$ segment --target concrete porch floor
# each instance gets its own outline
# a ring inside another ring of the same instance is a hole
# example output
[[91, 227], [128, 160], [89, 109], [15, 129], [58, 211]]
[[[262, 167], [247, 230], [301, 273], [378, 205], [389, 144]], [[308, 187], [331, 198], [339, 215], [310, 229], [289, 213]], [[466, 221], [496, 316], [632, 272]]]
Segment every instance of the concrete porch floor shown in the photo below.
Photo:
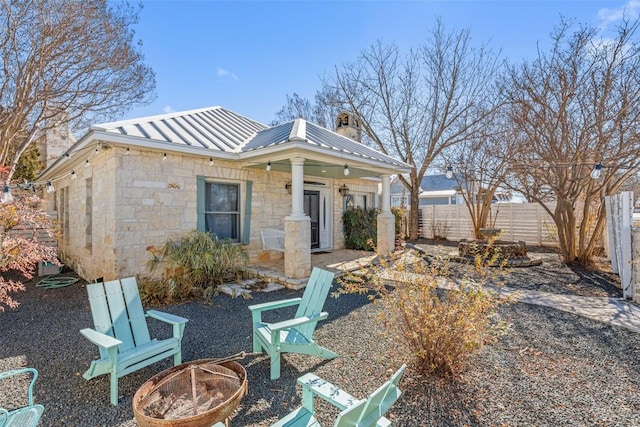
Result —
[[[321, 268], [335, 273], [335, 278], [339, 277], [346, 272], [356, 270], [371, 263], [378, 256], [373, 252], [368, 252], [357, 250], [352, 250], [345, 249], [329, 252], [320, 252], [311, 254], [311, 266]], [[247, 271], [253, 276], [268, 282], [273, 282], [281, 284], [290, 289], [300, 289], [307, 285], [308, 278], [298, 279], [287, 277], [284, 273], [284, 260], [282, 259], [261, 263], [253, 263], [248, 266]]]

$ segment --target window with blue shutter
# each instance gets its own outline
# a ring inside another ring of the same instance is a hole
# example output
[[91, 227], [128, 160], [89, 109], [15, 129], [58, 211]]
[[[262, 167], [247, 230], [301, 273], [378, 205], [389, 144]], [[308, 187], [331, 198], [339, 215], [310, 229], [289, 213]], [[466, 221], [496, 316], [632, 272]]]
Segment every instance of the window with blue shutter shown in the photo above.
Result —
[[207, 231], [216, 235], [220, 240], [229, 239], [234, 242], [240, 242], [240, 227], [241, 213], [240, 184], [238, 183], [208, 181], [203, 177], [197, 176], [197, 188], [198, 194], [197, 201], [198, 217], [197, 226], [198, 230]]

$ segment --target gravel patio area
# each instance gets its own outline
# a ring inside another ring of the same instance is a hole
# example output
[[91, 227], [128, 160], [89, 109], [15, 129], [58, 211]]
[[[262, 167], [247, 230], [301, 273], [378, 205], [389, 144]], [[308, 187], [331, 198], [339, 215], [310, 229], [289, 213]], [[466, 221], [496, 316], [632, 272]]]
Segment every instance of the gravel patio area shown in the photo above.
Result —
[[[400, 386], [404, 393], [387, 416], [398, 426], [519, 426], [523, 425], [622, 426], [640, 425], [640, 334], [551, 308], [519, 303], [500, 307], [499, 317], [512, 323], [511, 332], [494, 345], [485, 347], [474, 360], [472, 368], [458, 381], [438, 380], [418, 375], [409, 367]], [[40, 426], [135, 426], [131, 404], [134, 393], [151, 376], [171, 366], [169, 359], [119, 379], [120, 402], [117, 407], [110, 406], [108, 375], [87, 382], [81, 377], [98, 350], [79, 334], [79, 330], [92, 325], [84, 282], [49, 290], [34, 286], [38, 278], [27, 286], [27, 291], [16, 295], [21, 307], [0, 313], [0, 371], [26, 366], [35, 367], [40, 373], [35, 392], [36, 402], [46, 406]], [[315, 336], [319, 342], [341, 356], [328, 362], [314, 357], [285, 354], [282, 360], [282, 377], [276, 381], [269, 380], [269, 359], [264, 356], [248, 357], [240, 362], [247, 369], [249, 390], [231, 421], [232, 426], [267, 426], [299, 405], [301, 396], [295, 380], [304, 373], [312, 372], [359, 397], [364, 397], [387, 379], [403, 361], [389, 359], [389, 345], [378, 337], [374, 320], [378, 307], [369, 303], [365, 296], [350, 295], [328, 299], [325, 307], [330, 319], [320, 323]], [[251, 352], [251, 317], [247, 305], [302, 295], [302, 291], [281, 290], [269, 293], [255, 293], [252, 300], [219, 295], [209, 304], [194, 302], [160, 308], [165, 311], [188, 318], [183, 345], [183, 361], [227, 356], [243, 351]], [[542, 266], [513, 270], [505, 279], [510, 286], [589, 296], [622, 296], [615, 284], [616, 276], [607, 273], [570, 269], [558, 262], [555, 253], [530, 253], [544, 258]], [[322, 425], [331, 425], [337, 412], [327, 405], [318, 404]], [[0, 407], [11, 403], [13, 398], [0, 388]], [[153, 322], [152, 333], [167, 335], [170, 331]]]

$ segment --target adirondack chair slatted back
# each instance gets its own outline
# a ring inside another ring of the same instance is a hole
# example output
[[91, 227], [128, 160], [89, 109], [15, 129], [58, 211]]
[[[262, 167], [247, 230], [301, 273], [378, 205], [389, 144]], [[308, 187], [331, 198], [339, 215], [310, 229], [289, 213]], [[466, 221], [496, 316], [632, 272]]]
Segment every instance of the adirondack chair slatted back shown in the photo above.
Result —
[[[334, 273], [318, 268], [313, 268], [311, 275], [309, 279], [296, 313], [294, 318], [300, 318], [308, 316], [317, 315], [322, 312], [324, 304], [332, 285]], [[312, 336], [317, 323], [312, 322], [304, 325], [297, 328], [299, 333], [308, 338]]]
[[[150, 338], [135, 278], [125, 279], [87, 285], [88, 295], [96, 331], [104, 333], [123, 341], [117, 351], [123, 352], [149, 342]], [[101, 347], [101, 357], [107, 357], [104, 353]]]
[[390, 379], [375, 391], [366, 399], [342, 411], [337, 418], [333, 427], [360, 426], [365, 427], [369, 426], [374, 427], [379, 419], [386, 413], [397, 400], [401, 394], [398, 384], [407, 365], [403, 365]]

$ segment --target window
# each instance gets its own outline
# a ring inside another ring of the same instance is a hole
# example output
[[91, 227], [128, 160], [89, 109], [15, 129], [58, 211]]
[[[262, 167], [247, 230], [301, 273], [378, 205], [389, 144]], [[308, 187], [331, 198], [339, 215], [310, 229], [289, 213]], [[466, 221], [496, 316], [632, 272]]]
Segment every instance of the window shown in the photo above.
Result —
[[408, 207], [410, 206], [409, 199], [409, 195], [402, 195], [404, 196], [398, 195], [392, 195], [391, 198], [391, 206], [394, 207], [399, 207], [401, 206]]
[[65, 187], [60, 189], [58, 197], [59, 197], [59, 201], [58, 205], [59, 209], [58, 213], [61, 224], [62, 234], [63, 239], [68, 242], [69, 240], [69, 201], [69, 187]]
[[375, 203], [373, 197], [373, 193], [355, 193], [347, 195], [344, 199], [344, 209], [349, 210], [359, 208], [364, 210], [371, 209], [375, 209]]
[[355, 206], [364, 210], [366, 210], [368, 206], [367, 205], [367, 196], [363, 194], [356, 194], [355, 197]]
[[85, 183], [86, 190], [85, 217], [85, 242], [86, 248], [91, 251], [92, 247], [92, 206], [93, 206], [92, 199], [93, 199], [92, 192], [92, 178], [88, 178]]
[[207, 182], [205, 184], [204, 204], [205, 210], [205, 230], [214, 234], [220, 239], [230, 239], [234, 242], [239, 242], [240, 236], [240, 185], [233, 183]]

